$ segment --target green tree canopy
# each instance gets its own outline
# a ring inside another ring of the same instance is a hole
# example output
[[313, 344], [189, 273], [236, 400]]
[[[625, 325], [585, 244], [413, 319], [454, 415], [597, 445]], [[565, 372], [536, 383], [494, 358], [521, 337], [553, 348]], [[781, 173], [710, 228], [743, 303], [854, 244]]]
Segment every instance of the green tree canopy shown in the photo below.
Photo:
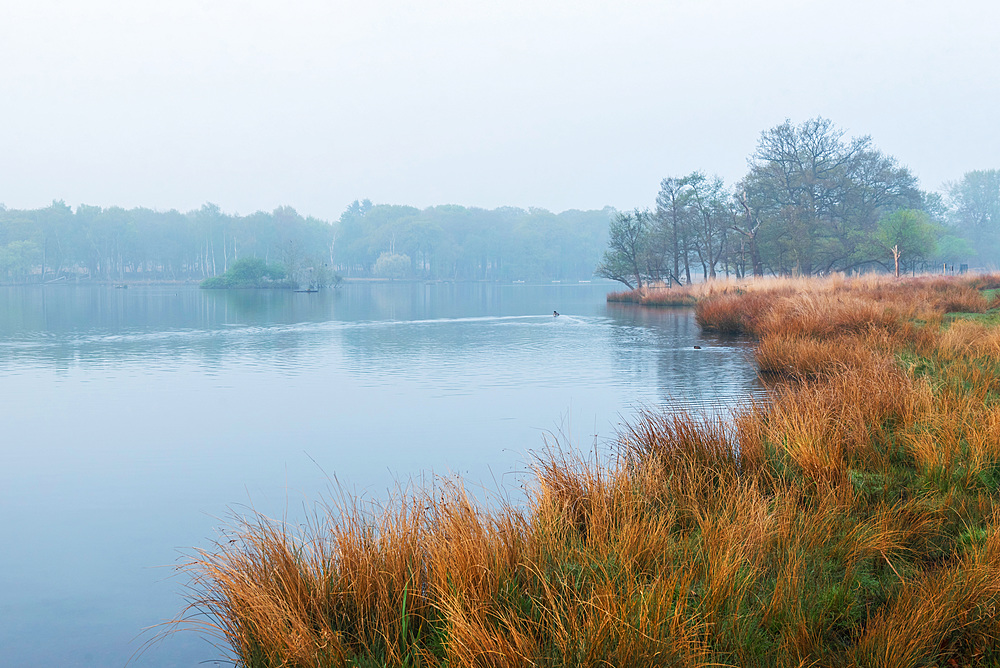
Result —
[[846, 140], [844, 132], [827, 119], [817, 117], [796, 126], [789, 121], [763, 132], [751, 160], [751, 169], [736, 190], [746, 196], [746, 204], [760, 224], [760, 242], [763, 260], [776, 274], [797, 272], [808, 274], [849, 269], [872, 259], [859, 256], [858, 251], [867, 245], [881, 217], [900, 208], [920, 208], [922, 198], [914, 176], [893, 158], [877, 150], [868, 135]]
[[643, 285], [643, 277], [648, 273], [645, 265], [647, 257], [647, 249], [650, 242], [650, 227], [651, 215], [649, 211], [636, 209], [632, 212], [618, 212], [611, 218], [608, 247], [595, 272], [596, 275], [623, 283], [631, 289], [641, 289]]
[[408, 255], [389, 252], [382, 252], [376, 260], [373, 270], [374, 275], [380, 277], [394, 279], [400, 279], [404, 278], [410, 273], [411, 261]]
[[900, 268], [914, 270], [918, 263], [924, 262], [936, 253], [938, 230], [924, 211], [909, 209], [901, 209], [880, 219], [874, 237], [883, 250], [883, 254], [888, 253], [895, 261], [894, 270], [898, 276]]

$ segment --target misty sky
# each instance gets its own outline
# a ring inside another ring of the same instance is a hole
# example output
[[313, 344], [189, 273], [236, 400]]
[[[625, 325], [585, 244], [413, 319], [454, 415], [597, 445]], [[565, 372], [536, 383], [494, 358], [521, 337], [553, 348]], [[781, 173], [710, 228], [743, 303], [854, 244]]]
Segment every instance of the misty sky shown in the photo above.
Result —
[[303, 213], [334, 220], [354, 198], [394, 204], [541, 207], [552, 209], [652, 206], [660, 179], [702, 168], [732, 182], [741, 176], [762, 128], [823, 114], [852, 134], [867, 134], [917, 174], [923, 187], [933, 189], [971, 169], [1000, 168], [1000, 2], [693, 0], [590, 2], [583, 0], [346, 1], [204, 0], [4, 0], [0, 5], [0, 201], [9, 207], [36, 208], [61, 198], [68, 203], [189, 210], [209, 201], [243, 214], [289, 204]]

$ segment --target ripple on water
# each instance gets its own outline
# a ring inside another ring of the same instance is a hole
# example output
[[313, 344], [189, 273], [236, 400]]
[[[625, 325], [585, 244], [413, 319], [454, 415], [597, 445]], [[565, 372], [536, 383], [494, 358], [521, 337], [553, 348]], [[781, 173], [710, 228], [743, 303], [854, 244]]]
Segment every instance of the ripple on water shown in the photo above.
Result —
[[[229, 295], [182, 289], [177, 299], [151, 290], [161, 302], [146, 303], [143, 290], [129, 290], [128, 300], [87, 299], [87, 289], [48, 292], [46, 304], [16, 301], [26, 312], [9, 314], [0, 338], [5, 439], [33, 445], [11, 450], [16, 464], [0, 470], [0, 487], [20, 508], [4, 528], [8, 549], [0, 553], [0, 573], [7, 573], [0, 627], [21, 629], [0, 638], [7, 656], [35, 657], [39, 646], [65, 657], [112, 656], [106, 663], [124, 664], [135, 647], [118, 647], [114, 638], [135, 636], [141, 628], [177, 614], [184, 603], [155, 567], [177, 560], [177, 545], [203, 545], [230, 505], [246, 500], [272, 516], [295, 515], [301, 498], [316, 499], [329, 482], [318, 466], [352, 487], [379, 492], [422, 471], [459, 471], [476, 481], [523, 469], [530, 450], [541, 451], [543, 434], [578, 434], [564, 442], [587, 447], [644, 406], [693, 411], [722, 409], [755, 392], [756, 375], [743, 347], [733, 347], [701, 335], [688, 312], [608, 308], [602, 287], [511, 290], [492, 286], [365, 286], [315, 300], [293, 295]], [[120, 581], [128, 574], [129, 585], [101, 591], [106, 606], [81, 617], [61, 601], [93, 601], [93, 582]], [[208, 657], [201, 647], [183, 656], [164, 649], [159, 665], [192, 665]], [[90, 633], [86, 619], [99, 620], [107, 634]], [[73, 543], [72, 561], [60, 548]]]

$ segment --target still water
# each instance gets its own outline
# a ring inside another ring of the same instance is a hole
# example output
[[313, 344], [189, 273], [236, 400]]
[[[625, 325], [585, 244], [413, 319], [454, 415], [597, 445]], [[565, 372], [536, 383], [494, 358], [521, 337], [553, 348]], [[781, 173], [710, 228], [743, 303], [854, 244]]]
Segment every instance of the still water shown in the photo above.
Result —
[[[747, 344], [702, 335], [689, 310], [647, 310], [604, 303], [608, 285], [350, 284], [339, 290], [313, 294], [260, 291], [202, 291], [192, 287], [158, 286], [127, 288], [56, 286], [0, 289], [0, 411], [3, 464], [0, 468], [0, 645], [4, 666], [124, 666], [145, 638], [142, 630], [172, 617], [184, 607], [184, 580], [174, 569], [193, 548], [209, 546], [219, 527], [248, 508], [295, 521], [331, 490], [332, 479], [355, 493], [381, 499], [396, 481], [456, 473], [489, 489], [515, 486], [546, 438], [585, 450], [607, 447], [618, 426], [642, 408], [725, 408], [757, 389]], [[229, 665], [220, 651], [195, 632], [171, 636], [132, 660], [135, 666]]]

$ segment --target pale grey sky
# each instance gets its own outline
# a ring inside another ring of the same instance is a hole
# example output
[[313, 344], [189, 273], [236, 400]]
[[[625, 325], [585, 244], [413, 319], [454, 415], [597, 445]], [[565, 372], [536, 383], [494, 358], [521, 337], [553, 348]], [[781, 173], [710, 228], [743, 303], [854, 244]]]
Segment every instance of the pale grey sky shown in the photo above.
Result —
[[412, 205], [537, 206], [552, 209], [652, 206], [660, 179], [697, 169], [720, 173], [730, 184], [742, 175], [760, 132], [789, 118], [797, 122], [822, 114], [852, 134], [871, 134], [876, 144], [911, 168], [929, 190], [972, 169], [1000, 168], [1000, 3], [993, 1], [899, 1], [690, 0], [593, 2], [587, 0], [279, 1], [245, 0], [0, 0], [0, 201], [11, 207], [41, 207], [58, 198], [68, 203], [192, 209], [209, 200], [240, 214], [288, 204], [304, 213], [334, 220], [353, 199]]

